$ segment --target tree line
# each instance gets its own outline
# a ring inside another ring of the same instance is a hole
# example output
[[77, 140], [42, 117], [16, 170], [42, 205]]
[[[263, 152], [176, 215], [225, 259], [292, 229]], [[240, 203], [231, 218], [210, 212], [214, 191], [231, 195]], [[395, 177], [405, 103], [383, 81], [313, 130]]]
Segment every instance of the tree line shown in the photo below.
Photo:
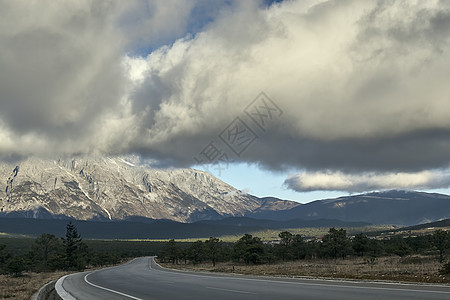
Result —
[[[18, 276], [24, 271], [42, 272], [60, 270], [69, 270], [78, 271], [83, 270], [88, 266], [101, 266], [118, 263], [125, 258], [157, 254], [160, 261], [176, 264], [198, 264], [208, 262], [215, 266], [217, 262], [229, 262], [248, 264], [259, 264], [307, 259], [345, 259], [349, 257], [362, 257], [368, 260], [378, 257], [391, 255], [406, 256], [412, 254], [419, 254], [433, 256], [442, 263], [446, 260], [450, 252], [450, 233], [442, 230], [436, 230], [433, 234], [414, 237], [407, 237], [395, 236], [385, 240], [378, 240], [361, 233], [349, 238], [345, 229], [330, 228], [327, 234], [320, 239], [309, 240], [302, 236], [285, 231], [279, 233], [279, 240], [273, 243], [264, 243], [261, 238], [246, 233], [236, 243], [224, 242], [218, 238], [212, 237], [205, 241], [198, 241], [189, 243], [172, 240], [165, 242], [145, 242], [95, 241], [98, 247], [93, 249], [84, 242], [72, 223], [67, 223], [65, 237], [61, 238], [45, 233], [36, 238], [27, 252], [23, 253], [11, 253], [5, 245], [0, 244], [0, 272]], [[442, 266], [443, 273], [450, 274], [450, 262]]]
[[[354, 256], [370, 258], [393, 255], [404, 256], [412, 254], [434, 255], [442, 264], [450, 250], [450, 233], [438, 229], [433, 234], [413, 237], [406, 237], [396, 236], [383, 240], [371, 238], [362, 233], [349, 237], [344, 229], [330, 228], [327, 234], [320, 239], [308, 240], [298, 234], [293, 234], [287, 231], [280, 232], [279, 239], [276, 243], [265, 243], [258, 237], [246, 234], [234, 243], [227, 243], [212, 237], [203, 242], [199, 240], [189, 244], [170, 240], [159, 254], [158, 259], [163, 262], [167, 262], [175, 264], [184, 263], [198, 264], [209, 261], [214, 267], [217, 262], [233, 261], [237, 263], [250, 264], [260, 264], [281, 261], [288, 261], [306, 259], [345, 259], [350, 256]], [[448, 268], [450, 274], [450, 262], [443, 266]]]
[[85, 269], [87, 265], [95, 266], [99, 266], [118, 263], [122, 258], [118, 253], [102, 252], [94, 251], [88, 247], [79, 234], [75, 225], [69, 222], [66, 227], [66, 234], [64, 238], [58, 238], [54, 235], [45, 233], [36, 238], [32, 245], [30, 250], [25, 254], [15, 254], [8, 251], [5, 245], [0, 244], [0, 273], [5, 273], [17, 276], [21, 275], [25, 271], [43, 272], [50, 271], [61, 270], [80, 271]]

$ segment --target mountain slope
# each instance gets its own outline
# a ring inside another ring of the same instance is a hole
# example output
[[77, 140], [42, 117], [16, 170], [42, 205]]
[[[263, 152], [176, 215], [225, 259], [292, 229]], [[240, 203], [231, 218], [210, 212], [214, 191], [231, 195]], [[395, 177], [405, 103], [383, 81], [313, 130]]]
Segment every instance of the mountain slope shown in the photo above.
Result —
[[353, 196], [341, 197], [334, 199], [319, 200], [304, 204], [285, 211], [273, 211], [248, 213], [247, 216], [266, 219], [281, 220], [288, 220], [298, 218], [307, 220], [318, 219], [338, 219], [344, 221], [363, 221], [375, 224], [388, 224], [411, 225], [440, 220], [450, 218], [450, 196], [441, 194], [418, 192], [394, 191], [387, 191]]
[[[82, 221], [78, 220], [72, 221], [83, 238], [108, 239], [160, 239], [183, 238], [207, 238], [212, 236], [237, 235], [268, 229], [277, 229], [305, 227], [357, 227], [369, 225], [367, 223], [359, 222], [345, 222], [334, 220], [319, 220], [309, 221], [295, 220], [284, 222], [265, 220], [260, 220], [238, 217], [231, 217], [220, 220], [207, 220], [191, 223], [181, 223], [173, 221], [161, 220], [147, 220], [147, 222], [119, 221], [104, 222], [92, 221]], [[58, 236], [64, 236], [66, 230], [67, 220], [50, 219], [14, 218], [0, 218], [0, 224], [1, 232], [11, 234], [21, 234], [37, 236], [44, 232], [54, 234]]]
[[264, 219], [257, 219], [246, 217], [229, 217], [219, 220], [205, 220], [196, 222], [196, 224], [209, 224], [219, 226], [236, 226], [240, 227], [245, 226], [255, 226], [259, 227], [263, 229], [286, 229], [290, 228], [321, 227], [361, 227], [371, 225], [370, 223], [364, 222], [348, 222], [332, 219], [321, 219], [309, 220], [295, 219], [284, 221], [280, 221]]
[[[188, 223], [181, 223], [172, 221], [156, 220], [147, 223], [124, 221], [119, 221], [103, 222], [74, 220], [73, 223], [77, 228], [78, 233], [84, 238], [103, 239], [158, 239], [201, 238], [207, 238], [211, 236], [236, 235], [240, 235], [249, 232], [261, 230], [261, 227], [253, 226], [224, 226], [212, 224]], [[40, 236], [43, 232], [53, 234], [59, 237], [64, 237], [68, 220], [48, 219], [16, 218], [0, 218], [0, 228], [4, 233]]]
[[121, 158], [83, 158], [53, 161], [31, 158], [17, 164], [0, 163], [0, 197], [0, 214], [21, 217], [68, 217], [81, 220], [100, 219], [122, 220], [131, 217], [140, 217], [156, 219], [169, 219], [182, 222], [189, 222], [205, 219], [216, 219], [228, 216], [241, 216], [264, 207], [264, 209], [285, 209], [295, 207], [298, 203], [276, 199], [264, 200], [241, 192], [211, 175], [205, 172], [191, 169], [154, 169], [136, 165], [131, 161]]

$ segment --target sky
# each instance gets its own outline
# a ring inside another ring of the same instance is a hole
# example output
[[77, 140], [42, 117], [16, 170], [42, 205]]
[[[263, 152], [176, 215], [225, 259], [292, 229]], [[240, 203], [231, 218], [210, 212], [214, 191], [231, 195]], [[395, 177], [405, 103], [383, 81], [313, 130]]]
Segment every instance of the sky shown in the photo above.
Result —
[[88, 155], [139, 155], [156, 167], [192, 167], [208, 170], [226, 182], [260, 196], [273, 196], [303, 202], [326, 197], [380, 190], [399, 189], [449, 192], [450, 180], [450, 87], [448, 83], [450, 64], [450, 5], [449, 1], [299, 0], [272, 1], [254, 0], [193, 0], [113, 1], [107, 0], [51, 1], [0, 1], [0, 160], [12, 161], [34, 156], [48, 158]]

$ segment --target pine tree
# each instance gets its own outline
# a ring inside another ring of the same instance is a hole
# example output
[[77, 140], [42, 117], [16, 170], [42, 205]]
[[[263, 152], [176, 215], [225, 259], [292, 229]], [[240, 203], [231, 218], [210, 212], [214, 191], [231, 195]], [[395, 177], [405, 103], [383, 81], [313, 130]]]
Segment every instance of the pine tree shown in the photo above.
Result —
[[172, 262], [172, 264], [178, 263], [179, 257], [180, 259], [181, 250], [177, 245], [177, 244], [174, 239], [171, 239], [166, 245], [166, 246], [163, 252], [163, 256]]
[[36, 239], [32, 246], [31, 250], [29, 254], [34, 266], [35, 271], [48, 271], [64, 267], [60, 259], [64, 256], [61, 254], [62, 248], [62, 244], [60, 239], [53, 235], [44, 233]]
[[6, 268], [8, 272], [9, 273], [16, 277], [22, 276], [22, 272], [26, 270], [26, 267], [25, 262], [22, 256], [19, 256], [17, 255], [12, 257], [7, 261]]
[[335, 259], [339, 257], [345, 258], [351, 249], [350, 241], [346, 234], [346, 230], [342, 229], [342, 228], [338, 230], [333, 227], [329, 229], [329, 233], [323, 237], [322, 241], [322, 245], [325, 250], [327, 255]]
[[206, 255], [206, 251], [205, 246], [201, 240], [198, 240], [190, 245], [190, 246], [187, 250], [187, 257], [194, 265], [200, 263], [204, 260]]
[[356, 234], [352, 241], [352, 247], [353, 249], [358, 255], [363, 257], [367, 250], [368, 246], [369, 239], [365, 234], [361, 233], [360, 234]]
[[291, 260], [293, 257], [293, 247], [292, 247], [294, 235], [291, 233], [287, 231], [282, 231], [284, 232], [280, 232], [278, 236], [280, 237], [280, 242], [279, 244], [275, 246], [275, 251], [278, 257], [282, 259], [283, 261], [287, 260]]
[[81, 270], [85, 268], [86, 262], [87, 246], [83, 243], [80, 235], [79, 235], [75, 226], [72, 222], [69, 222], [66, 227], [66, 236], [63, 241], [65, 247], [66, 263], [66, 267], [70, 270], [76, 269], [77, 270]]
[[238, 261], [242, 258], [246, 264], [258, 264], [263, 262], [264, 257], [265, 253], [265, 249], [261, 240], [259, 237], [254, 237], [250, 234], [246, 234], [238, 240], [234, 245], [233, 250], [235, 259]]
[[444, 257], [445, 251], [448, 246], [449, 242], [449, 236], [447, 232], [442, 230], [436, 230], [433, 234], [433, 243], [439, 252], [439, 261], [442, 263], [444, 261]]
[[205, 240], [205, 244], [207, 252], [207, 256], [211, 261], [213, 265], [214, 268], [215, 266], [217, 261], [221, 253], [220, 253], [222, 249], [222, 243], [218, 238], [210, 237], [209, 240]]

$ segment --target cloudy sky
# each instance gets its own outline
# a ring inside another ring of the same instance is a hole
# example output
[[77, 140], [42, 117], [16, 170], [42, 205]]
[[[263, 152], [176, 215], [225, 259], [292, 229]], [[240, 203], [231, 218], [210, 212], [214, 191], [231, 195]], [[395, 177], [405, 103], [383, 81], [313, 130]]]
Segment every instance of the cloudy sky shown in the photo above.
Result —
[[446, 1], [299, 0], [271, 1], [194, 0], [112, 1], [0, 1], [0, 160], [16, 160], [30, 156], [51, 157], [82, 155], [119, 155], [138, 154], [160, 167], [196, 167], [209, 170], [226, 181], [259, 195], [268, 194], [303, 201], [318, 192], [343, 194], [388, 189], [446, 190], [450, 184], [450, 83], [450, 3]]

